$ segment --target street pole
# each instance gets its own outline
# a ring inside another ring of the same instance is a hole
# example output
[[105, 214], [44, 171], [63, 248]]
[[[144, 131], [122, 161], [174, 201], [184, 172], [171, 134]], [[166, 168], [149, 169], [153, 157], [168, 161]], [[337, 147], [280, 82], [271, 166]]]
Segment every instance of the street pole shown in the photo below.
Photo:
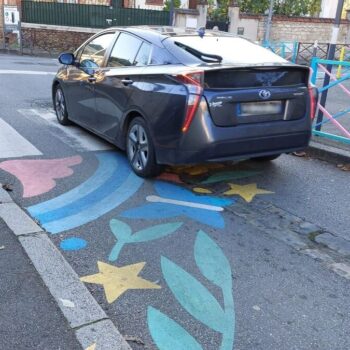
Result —
[[2, 2], [2, 4], [0, 6], [0, 10], [2, 13], [2, 26], [3, 30], [2, 28], [3, 40], [3, 49], [7, 48], [6, 47], [5, 30], [5, 15], [4, 6], [4, 2]]
[[268, 17], [265, 34], [265, 38], [264, 39], [266, 45], [268, 43], [270, 38], [270, 34], [272, 22], [273, 10], [274, 4], [274, 0], [270, 0], [270, 5], [269, 10]]
[[[333, 28], [331, 40], [328, 52], [327, 59], [330, 60], [334, 60], [336, 48], [337, 41], [340, 27], [342, 13], [344, 4], [344, 0], [338, 0], [336, 15]], [[317, 118], [316, 126], [316, 130], [319, 131], [321, 130], [321, 124], [323, 120], [323, 111], [319, 110]], [[328, 90], [326, 90], [321, 94], [320, 106], [325, 107], [327, 99], [328, 94]], [[330, 81], [330, 76], [326, 74], [324, 80], [323, 87], [329, 86]], [[331, 65], [327, 65], [327, 71], [331, 73], [333, 65], [329, 64]]]
[[172, 26], [173, 26], [174, 9], [174, 0], [170, 0], [170, 4], [169, 19], [169, 25]]

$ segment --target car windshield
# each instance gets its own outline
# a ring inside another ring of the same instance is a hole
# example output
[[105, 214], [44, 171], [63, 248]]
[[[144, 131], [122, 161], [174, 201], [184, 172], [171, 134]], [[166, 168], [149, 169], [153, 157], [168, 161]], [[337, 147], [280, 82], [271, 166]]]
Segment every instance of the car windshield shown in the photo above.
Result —
[[[178, 36], [170, 38], [172, 41], [179, 46], [185, 49], [183, 45], [187, 47], [192, 48], [199, 52], [210, 55], [222, 56], [222, 64], [251, 64], [274, 63], [282, 63], [287, 61], [269, 50], [264, 48], [245, 39], [237, 37], [221, 36], [223, 37], [207, 36], [202, 38], [198, 36]], [[195, 55], [195, 53], [187, 50], [189, 52]]]

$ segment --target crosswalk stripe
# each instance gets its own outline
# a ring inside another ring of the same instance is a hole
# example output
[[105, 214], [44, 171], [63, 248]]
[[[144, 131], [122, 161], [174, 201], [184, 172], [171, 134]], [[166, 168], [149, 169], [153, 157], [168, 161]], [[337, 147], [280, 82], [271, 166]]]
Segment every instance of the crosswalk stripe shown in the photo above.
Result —
[[28, 75], [56, 75], [56, 72], [50, 72], [38, 71], [34, 71], [16, 70], [0, 70], [0, 74], [11, 74]]
[[80, 127], [72, 125], [73, 126], [63, 126], [58, 123], [56, 117], [54, 113], [47, 110], [31, 109], [19, 109], [18, 112], [27, 117], [39, 117], [48, 124], [52, 127], [59, 129], [63, 133], [55, 133], [55, 137], [61, 139], [64, 143], [78, 151], [98, 151], [111, 150], [114, 146], [104, 141], [100, 138], [89, 133]]
[[0, 158], [11, 158], [28, 156], [43, 155], [38, 149], [22, 136], [11, 126], [2, 119], [0, 117]]

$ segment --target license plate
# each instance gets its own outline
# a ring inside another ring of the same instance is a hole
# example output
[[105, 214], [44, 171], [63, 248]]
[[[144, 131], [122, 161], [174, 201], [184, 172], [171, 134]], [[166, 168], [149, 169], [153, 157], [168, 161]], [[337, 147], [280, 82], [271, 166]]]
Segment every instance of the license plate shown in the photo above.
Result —
[[263, 102], [241, 103], [240, 106], [240, 111], [239, 115], [241, 116], [262, 115], [274, 114], [278, 114], [282, 113], [282, 102], [280, 101], [265, 101], [267, 102]]

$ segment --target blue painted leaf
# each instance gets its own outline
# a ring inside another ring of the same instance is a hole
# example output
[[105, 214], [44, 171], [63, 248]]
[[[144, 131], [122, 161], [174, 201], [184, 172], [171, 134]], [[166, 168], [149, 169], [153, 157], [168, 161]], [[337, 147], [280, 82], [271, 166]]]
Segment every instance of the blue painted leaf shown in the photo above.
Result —
[[183, 223], [181, 222], [172, 222], [174, 223], [170, 223], [153, 226], [139, 231], [133, 234], [130, 240], [130, 242], [136, 243], [145, 242], [158, 239], [162, 237], [164, 237], [174, 232], [180, 227], [181, 227]]
[[110, 228], [113, 234], [117, 240], [120, 240], [125, 242], [129, 241], [130, 237], [132, 233], [130, 226], [125, 223], [121, 221], [116, 219], [112, 219], [110, 222]]
[[178, 349], [191, 350], [200, 350], [204, 349], [201, 346], [186, 330], [173, 320], [158, 310], [152, 307], [148, 307], [148, 326], [152, 337], [155, 343], [160, 350], [174, 350]]
[[197, 236], [195, 244], [194, 251], [195, 258], [197, 265], [204, 276], [210, 281], [217, 285], [218, 287], [223, 288], [223, 286], [228, 286], [226, 287], [232, 289], [232, 274], [230, 264], [228, 260], [218, 245], [204, 232], [200, 230]]
[[161, 264], [163, 275], [168, 285], [178, 302], [194, 317], [209, 327], [216, 331], [222, 332], [226, 329], [225, 320], [225, 314], [222, 308], [218, 302], [210, 292], [195, 278], [176, 264], [164, 257], [161, 257]]

